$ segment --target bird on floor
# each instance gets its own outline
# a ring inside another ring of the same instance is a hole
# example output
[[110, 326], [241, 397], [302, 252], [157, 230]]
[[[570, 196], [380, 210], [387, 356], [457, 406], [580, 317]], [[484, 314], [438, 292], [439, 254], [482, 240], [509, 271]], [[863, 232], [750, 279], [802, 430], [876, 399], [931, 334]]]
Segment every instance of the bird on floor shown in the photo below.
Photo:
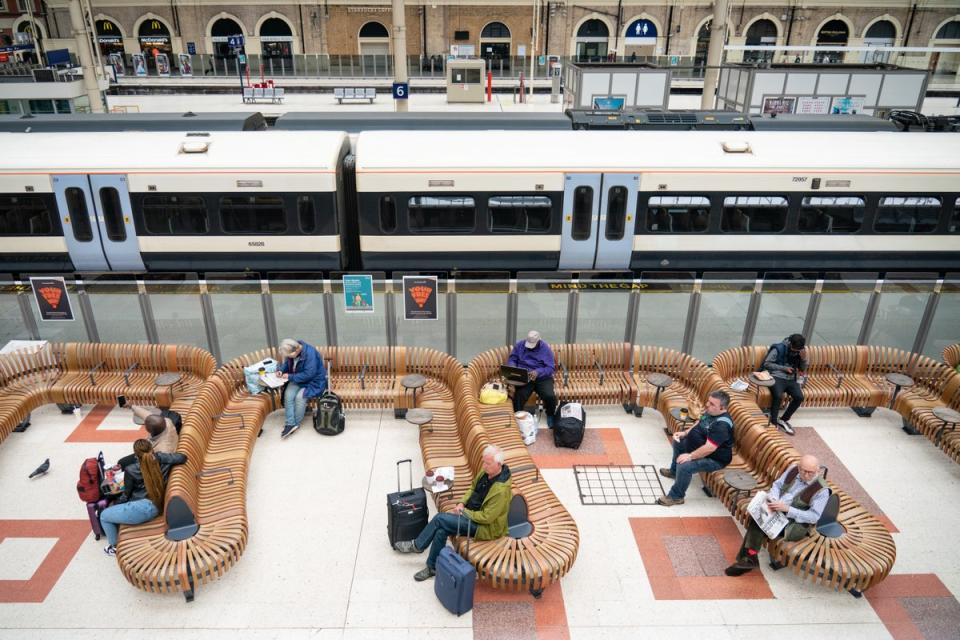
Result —
[[48, 457], [44, 462], [33, 471], [28, 477], [32, 479], [39, 476], [44, 475], [48, 472], [50, 465], [50, 461]]

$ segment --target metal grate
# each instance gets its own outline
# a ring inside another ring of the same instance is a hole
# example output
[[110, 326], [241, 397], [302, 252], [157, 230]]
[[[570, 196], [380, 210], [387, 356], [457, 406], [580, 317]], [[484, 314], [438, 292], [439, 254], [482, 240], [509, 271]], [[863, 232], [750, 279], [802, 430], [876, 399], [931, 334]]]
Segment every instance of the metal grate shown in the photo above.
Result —
[[655, 504], [657, 498], [666, 495], [655, 467], [651, 465], [574, 465], [574, 471], [582, 505], [640, 505]]

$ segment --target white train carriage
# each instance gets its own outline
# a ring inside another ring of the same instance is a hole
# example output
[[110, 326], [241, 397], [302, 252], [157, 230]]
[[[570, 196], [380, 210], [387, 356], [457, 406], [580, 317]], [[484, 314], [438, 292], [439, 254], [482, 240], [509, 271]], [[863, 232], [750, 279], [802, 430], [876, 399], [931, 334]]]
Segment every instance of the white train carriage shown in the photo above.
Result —
[[364, 132], [358, 137], [356, 171], [361, 256], [364, 269], [415, 269], [730, 270], [951, 270], [960, 268], [960, 136], [950, 134], [758, 132]]
[[345, 261], [339, 235], [346, 226], [342, 167], [350, 146], [345, 134], [337, 132], [268, 132], [249, 134], [238, 132], [184, 133], [95, 133], [39, 134], [0, 133], [0, 263], [0, 271], [175, 271], [239, 269], [268, 270], [326, 270], [343, 268]]

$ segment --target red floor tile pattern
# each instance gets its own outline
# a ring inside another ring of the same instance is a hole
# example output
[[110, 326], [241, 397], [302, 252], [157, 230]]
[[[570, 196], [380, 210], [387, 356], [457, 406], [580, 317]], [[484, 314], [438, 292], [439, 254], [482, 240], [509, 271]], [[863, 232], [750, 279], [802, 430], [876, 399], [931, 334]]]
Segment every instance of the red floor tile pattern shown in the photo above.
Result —
[[[65, 441], [69, 443], [116, 443], [133, 442], [138, 439], [146, 437], [146, 432], [141, 426], [138, 430], [124, 429], [99, 429], [100, 426], [115, 407], [111, 405], [96, 405], [89, 411]], [[132, 420], [132, 414], [127, 414], [127, 418]]]
[[569, 640], [569, 633], [561, 583], [557, 582], [544, 590], [541, 598], [535, 599], [528, 592], [513, 593], [496, 590], [478, 583], [475, 591], [473, 615], [474, 640], [505, 640], [510, 639]]
[[575, 465], [633, 465], [632, 459], [628, 451], [619, 428], [587, 428], [585, 432], [584, 441], [580, 449], [558, 448], [553, 445], [552, 432], [548, 429], [541, 429], [538, 433], [537, 441], [528, 449], [535, 464], [540, 468], [558, 469], [571, 468]]
[[734, 579], [719, 572], [711, 553], [707, 553], [701, 561], [699, 571], [679, 570], [685, 575], [678, 575], [678, 559], [671, 556], [670, 547], [676, 547], [678, 541], [686, 542], [692, 539], [702, 541], [706, 538], [713, 538], [724, 556], [723, 563], [727, 565], [733, 562], [742, 541], [742, 535], [733, 520], [728, 517], [665, 517], [661, 518], [630, 518], [630, 522], [655, 598], [661, 600], [770, 599], [773, 595], [762, 573], [758, 570]]
[[891, 635], [897, 640], [924, 640], [957, 639], [960, 626], [960, 604], [935, 574], [903, 574], [889, 576], [880, 584], [865, 592], [867, 599]]
[[40, 603], [44, 601], [84, 541], [91, 532], [89, 520], [0, 520], [0, 542], [7, 538], [58, 538], [56, 543], [38, 567], [29, 580], [0, 580], [0, 603]]

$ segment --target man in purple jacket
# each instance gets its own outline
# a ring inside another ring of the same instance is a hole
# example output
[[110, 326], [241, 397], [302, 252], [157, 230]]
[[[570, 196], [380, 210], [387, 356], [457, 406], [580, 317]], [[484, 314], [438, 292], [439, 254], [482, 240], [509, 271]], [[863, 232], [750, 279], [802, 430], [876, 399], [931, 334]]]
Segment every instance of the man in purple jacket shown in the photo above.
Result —
[[553, 427], [554, 417], [557, 402], [553, 384], [553, 377], [555, 369], [555, 358], [550, 346], [542, 340], [538, 331], [532, 330], [528, 333], [526, 340], [521, 340], [517, 342], [507, 361], [508, 366], [523, 368], [528, 371], [528, 381], [525, 385], [516, 387], [513, 402], [514, 411], [522, 411], [531, 394], [535, 390], [544, 403], [544, 409], [547, 415], [548, 426]]

